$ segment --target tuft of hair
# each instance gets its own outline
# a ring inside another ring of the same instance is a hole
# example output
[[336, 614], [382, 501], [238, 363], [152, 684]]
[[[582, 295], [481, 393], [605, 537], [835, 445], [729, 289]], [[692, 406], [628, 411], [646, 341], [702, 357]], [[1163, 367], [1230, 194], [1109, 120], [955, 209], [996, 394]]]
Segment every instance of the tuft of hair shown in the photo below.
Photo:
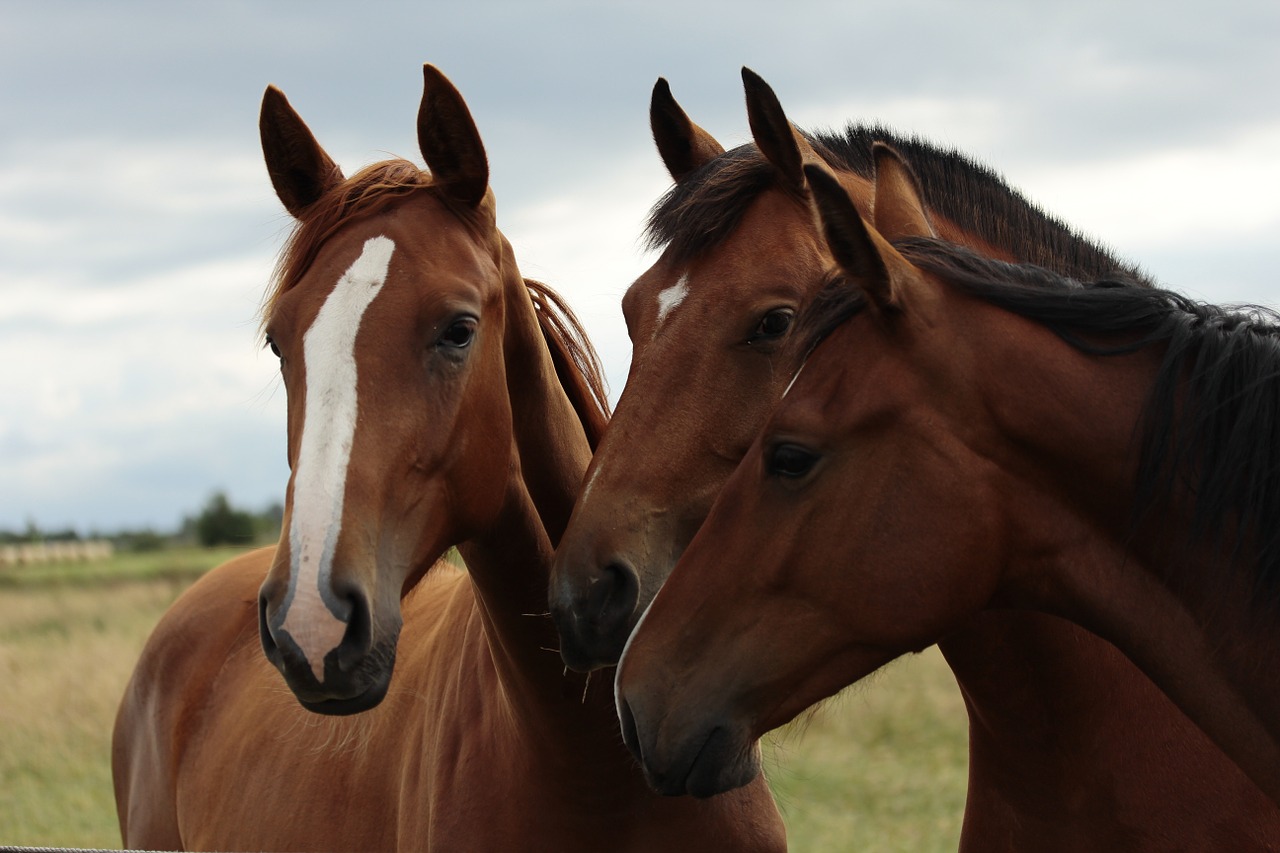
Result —
[[[352, 220], [375, 212], [394, 200], [422, 190], [435, 190], [431, 174], [408, 160], [394, 159], [372, 164], [362, 169], [308, 207], [287, 239], [276, 264], [261, 309], [261, 324], [266, 325], [280, 296], [296, 285], [314, 261], [321, 247], [339, 229]], [[436, 192], [436, 196], [469, 225], [475, 224], [467, 209], [451, 202], [445, 194]]]
[[590, 447], [594, 451], [602, 437], [610, 416], [607, 386], [599, 357], [577, 317], [562, 297], [545, 284], [525, 278], [525, 285], [529, 292], [558, 377], [585, 429]]

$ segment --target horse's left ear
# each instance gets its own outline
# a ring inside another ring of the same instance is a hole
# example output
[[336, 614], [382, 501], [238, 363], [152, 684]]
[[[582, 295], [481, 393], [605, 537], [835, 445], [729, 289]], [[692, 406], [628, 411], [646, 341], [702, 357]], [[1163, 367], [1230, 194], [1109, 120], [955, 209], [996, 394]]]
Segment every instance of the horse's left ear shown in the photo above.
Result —
[[867, 227], [844, 187], [826, 169], [807, 164], [804, 168], [820, 224], [832, 255], [840, 267], [867, 295], [871, 303], [882, 315], [899, 312], [901, 306], [895, 274], [906, 262], [888, 242]]
[[882, 141], [875, 141], [872, 148], [875, 165], [874, 212], [874, 227], [886, 240], [893, 241], [909, 237], [937, 237], [930, 220], [923, 200], [923, 194], [913, 170], [896, 150]]
[[775, 166], [787, 187], [794, 192], [803, 193], [805, 189], [804, 167], [806, 163], [817, 163], [821, 160], [806, 139], [788, 120], [774, 91], [759, 75], [744, 66], [741, 71], [744, 87], [749, 123], [755, 143], [767, 160]]
[[424, 67], [424, 91], [418, 115], [417, 129], [420, 149], [437, 186], [449, 197], [470, 207], [477, 207], [484, 197], [488, 186], [489, 169], [483, 144], [470, 112], [457, 89], [437, 68], [427, 63]]

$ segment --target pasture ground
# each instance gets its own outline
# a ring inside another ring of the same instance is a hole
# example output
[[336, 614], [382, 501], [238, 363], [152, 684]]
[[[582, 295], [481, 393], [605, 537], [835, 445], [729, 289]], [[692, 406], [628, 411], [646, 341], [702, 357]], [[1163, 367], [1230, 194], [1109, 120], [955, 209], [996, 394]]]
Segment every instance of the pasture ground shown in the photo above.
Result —
[[[119, 556], [106, 563], [3, 570], [0, 581], [0, 845], [102, 847], [119, 846], [109, 763], [111, 727], [118, 701], [146, 636], [168, 605], [200, 572], [232, 555], [233, 550], [191, 551]], [[950, 673], [935, 649], [895, 664], [769, 740], [764, 764], [788, 824], [792, 851], [954, 851], [957, 845], [966, 781], [967, 737], [963, 705]]]

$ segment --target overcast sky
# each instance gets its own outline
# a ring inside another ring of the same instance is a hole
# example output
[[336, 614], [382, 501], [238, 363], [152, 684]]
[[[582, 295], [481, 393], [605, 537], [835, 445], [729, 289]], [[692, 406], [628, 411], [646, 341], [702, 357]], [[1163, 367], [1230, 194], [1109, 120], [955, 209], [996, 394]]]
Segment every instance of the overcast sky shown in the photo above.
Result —
[[1165, 285], [1211, 301], [1280, 304], [1280, 2], [1225, 0], [1203, 2], [753, 2], [485, 2], [78, 2], [0, 0], [0, 528], [171, 528], [218, 490], [255, 509], [282, 498], [286, 480], [283, 395], [273, 356], [260, 350], [256, 312], [276, 252], [290, 223], [269, 187], [255, 124], [263, 88], [277, 83], [346, 172], [391, 154], [418, 160], [414, 127], [424, 61], [439, 65], [467, 99], [488, 149], [500, 220], [524, 273], [559, 288], [579, 312], [604, 357], [616, 399], [630, 358], [618, 302], [629, 282], [652, 261], [637, 241], [646, 211], [668, 185], [646, 125], [650, 87], [662, 75], [691, 116], [729, 146], [748, 140], [738, 68], [747, 64], [772, 84], [792, 120], [806, 127], [838, 127], [850, 120], [878, 120], [967, 152], [997, 169], [1040, 205], [1139, 263]]

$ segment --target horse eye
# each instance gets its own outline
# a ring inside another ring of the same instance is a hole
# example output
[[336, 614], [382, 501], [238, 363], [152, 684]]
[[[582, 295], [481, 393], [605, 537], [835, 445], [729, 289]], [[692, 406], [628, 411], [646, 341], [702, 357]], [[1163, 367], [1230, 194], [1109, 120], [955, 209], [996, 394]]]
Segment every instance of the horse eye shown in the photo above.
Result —
[[474, 337], [476, 329], [476, 319], [469, 317], [464, 317], [453, 321], [446, 329], [439, 339], [440, 345], [457, 349], [463, 349], [470, 345]]
[[784, 443], [775, 446], [769, 453], [767, 464], [769, 473], [776, 476], [795, 479], [803, 477], [808, 474], [819, 459], [819, 454], [795, 444]]
[[789, 329], [795, 313], [786, 307], [769, 311], [761, 319], [753, 333], [751, 340], [760, 340], [773, 339], [783, 336]]
[[281, 352], [278, 346], [269, 334], [266, 338], [266, 345], [277, 358], [281, 357]]

